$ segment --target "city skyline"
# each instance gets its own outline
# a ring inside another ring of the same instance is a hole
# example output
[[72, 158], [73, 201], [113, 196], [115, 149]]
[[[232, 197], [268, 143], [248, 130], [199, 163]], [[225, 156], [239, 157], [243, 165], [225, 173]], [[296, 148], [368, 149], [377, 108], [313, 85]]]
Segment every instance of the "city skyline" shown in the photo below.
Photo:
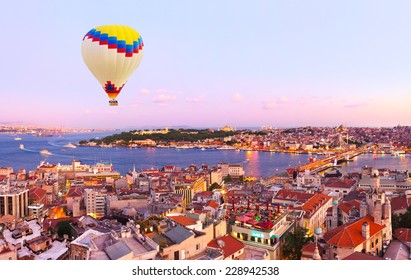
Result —
[[[162, 3], [119, 1], [114, 5], [109, 1], [72, 2], [68, 5], [47, 1], [38, 3], [7, 3], [1, 22], [8, 27], [2, 32], [7, 43], [2, 45], [3, 83], [0, 91], [7, 100], [7, 104], [0, 114], [1, 121], [31, 123], [44, 126], [92, 128], [163, 127], [181, 126], [200, 127], [221, 127], [228, 124], [234, 127], [258, 127], [265, 125], [276, 127], [317, 126], [335, 126], [342, 123], [348, 126], [382, 126], [409, 125], [408, 108], [411, 103], [411, 57], [410, 53], [411, 37], [407, 36], [411, 21], [409, 15], [411, 3], [400, 1], [395, 3], [368, 1], [345, 1], [341, 4], [324, 1], [302, 2], [261, 1], [252, 5], [244, 1], [228, 1], [221, 3], [214, 1]], [[113, 108], [107, 105], [108, 100], [103, 90], [84, 64], [81, 55], [81, 40], [88, 31], [96, 26], [114, 23], [130, 25], [142, 35], [146, 51], [140, 66], [129, 80], [118, 98], [120, 106]]]

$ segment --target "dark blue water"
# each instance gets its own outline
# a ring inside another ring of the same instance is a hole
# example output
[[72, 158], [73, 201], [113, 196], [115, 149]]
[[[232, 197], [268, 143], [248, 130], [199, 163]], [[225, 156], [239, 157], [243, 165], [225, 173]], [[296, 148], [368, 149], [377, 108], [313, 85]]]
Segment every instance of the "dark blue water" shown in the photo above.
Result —
[[[69, 143], [76, 143], [81, 140], [109, 135], [113, 132], [99, 133], [66, 134], [61, 136], [41, 137], [26, 134], [20, 135], [21, 140], [15, 140], [16, 135], [0, 134], [0, 166], [10, 166], [16, 171], [21, 168], [28, 170], [33, 170], [43, 161], [55, 164], [70, 164], [73, 159], [81, 160], [85, 164], [93, 164], [97, 162], [112, 162], [115, 169], [124, 175], [135, 166], [137, 171], [142, 169], [153, 168], [160, 168], [166, 165], [173, 165], [184, 168], [192, 164], [197, 165], [206, 164], [212, 167], [222, 162], [243, 164], [247, 176], [266, 177], [284, 171], [289, 167], [294, 167], [307, 163], [311, 155], [305, 154], [297, 154], [225, 150], [178, 149], [156, 148], [138, 148], [134, 149], [117, 147], [112, 148], [86, 147], [69, 148], [64, 146]], [[354, 161], [342, 166], [342, 172], [359, 171], [363, 165], [374, 166], [381, 168], [386, 167], [394, 169], [411, 169], [411, 161], [408, 155], [406, 157], [378, 156], [375, 161], [372, 155], [361, 155]], [[41, 155], [40, 150], [48, 150], [52, 155]], [[24, 144], [24, 149], [20, 149], [20, 144]]]

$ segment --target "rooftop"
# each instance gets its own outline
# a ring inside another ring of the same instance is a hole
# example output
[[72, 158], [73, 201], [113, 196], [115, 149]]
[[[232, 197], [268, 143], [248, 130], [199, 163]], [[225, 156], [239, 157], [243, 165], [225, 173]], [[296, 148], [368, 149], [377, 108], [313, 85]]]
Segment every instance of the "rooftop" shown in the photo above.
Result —
[[370, 238], [382, 230], [385, 226], [380, 225], [374, 222], [374, 218], [369, 215], [357, 220], [340, 226], [325, 233], [324, 236], [324, 240], [329, 244], [339, 247], [354, 248], [366, 241], [366, 238], [362, 236], [362, 224], [367, 221], [370, 226]]

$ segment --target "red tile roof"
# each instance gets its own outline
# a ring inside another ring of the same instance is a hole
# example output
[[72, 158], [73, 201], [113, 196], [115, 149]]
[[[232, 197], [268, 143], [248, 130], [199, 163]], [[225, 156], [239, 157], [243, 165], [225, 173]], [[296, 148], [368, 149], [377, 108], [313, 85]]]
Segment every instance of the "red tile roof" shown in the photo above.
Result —
[[[210, 247], [220, 249], [224, 252], [224, 258], [228, 258], [232, 255], [241, 250], [244, 248], [244, 244], [235, 238], [230, 235], [226, 235], [221, 237], [214, 239], [209, 242], [207, 246]], [[219, 244], [220, 242], [221, 246]]]
[[81, 197], [83, 193], [83, 192], [82, 188], [78, 187], [71, 187], [68, 192], [67, 197]]
[[170, 216], [169, 218], [173, 220], [177, 223], [183, 226], [189, 226], [197, 224], [197, 220], [184, 216], [180, 215], [182, 216]]
[[356, 180], [347, 178], [342, 179], [340, 178], [329, 178], [325, 183], [325, 187], [330, 188], [346, 188], [348, 189], [352, 187], [356, 182]]
[[304, 217], [306, 218], [310, 218], [315, 213], [324, 205], [329, 201], [332, 199], [332, 198], [333, 197], [322, 194], [316, 194], [308, 200], [303, 204], [301, 208], [305, 211]]
[[411, 229], [409, 228], [399, 228], [394, 231], [394, 236], [399, 240], [406, 243], [410, 243], [411, 241]]
[[217, 209], [219, 205], [213, 200], [210, 200], [207, 204], [207, 206], [211, 207], [215, 209]]
[[383, 260], [383, 258], [367, 254], [366, 254], [359, 252], [355, 252], [351, 254], [342, 259], [343, 260]]
[[355, 209], [360, 210], [360, 206], [361, 202], [357, 200], [353, 200], [351, 201], [347, 201], [342, 203], [337, 207], [340, 209], [348, 215], [350, 214], [350, 210], [353, 209]]
[[405, 195], [400, 195], [402, 196], [394, 197], [390, 200], [391, 206], [391, 208], [393, 212], [408, 208], [409, 203], [407, 206], [407, 200]]
[[322, 254], [322, 249], [321, 245], [315, 242], [310, 242], [308, 243], [302, 247], [302, 257], [307, 258], [312, 258], [315, 250], [316, 244], [317, 246], [319, 251], [320, 257]]
[[37, 200], [41, 200], [45, 198], [47, 191], [41, 188], [33, 187], [29, 190], [29, 198], [32, 199]]
[[293, 201], [299, 201], [304, 202], [308, 200], [314, 196], [315, 195], [303, 192], [299, 192], [290, 190], [280, 190], [274, 198], [275, 199], [279, 199]]
[[369, 216], [364, 217], [353, 222], [342, 225], [334, 229], [329, 231], [324, 234], [324, 240], [329, 244], [339, 247], [354, 248], [366, 241], [366, 239], [362, 235], [362, 225], [364, 222], [368, 222], [370, 226], [370, 238], [382, 230], [385, 226], [380, 225], [374, 222], [373, 217]]

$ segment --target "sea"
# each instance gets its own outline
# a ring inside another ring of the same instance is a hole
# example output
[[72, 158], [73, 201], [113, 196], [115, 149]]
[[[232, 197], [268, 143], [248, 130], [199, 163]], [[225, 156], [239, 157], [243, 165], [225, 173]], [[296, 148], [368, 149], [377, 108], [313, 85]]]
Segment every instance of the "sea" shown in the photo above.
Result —
[[[200, 168], [203, 163], [211, 167], [223, 163], [243, 164], [246, 176], [259, 177], [267, 177], [284, 172], [287, 168], [302, 165], [310, 161], [311, 157], [321, 158], [323, 156], [312, 154], [300, 154], [272, 152], [226, 150], [205, 149], [144, 148], [110, 147], [85, 147], [79, 146], [72, 148], [65, 146], [69, 144], [76, 144], [81, 140], [88, 140], [92, 138], [102, 138], [115, 132], [93, 132], [91, 133], [78, 133], [55, 135], [48, 137], [41, 137], [30, 134], [21, 134], [17, 135], [7, 134], [0, 134], [0, 167], [11, 167], [16, 171], [23, 167], [28, 171], [33, 170], [43, 162], [66, 165], [71, 163], [73, 159], [79, 160], [84, 164], [94, 164], [100, 162], [111, 162], [116, 170], [123, 176], [134, 168], [138, 171], [144, 169], [161, 168], [167, 165], [171, 165], [181, 168], [185, 168], [192, 164]], [[401, 170], [411, 170], [411, 158], [409, 154], [395, 157], [389, 154], [381, 155], [363, 154], [355, 158], [350, 162], [344, 163], [338, 168], [343, 174], [360, 171], [362, 167], [369, 166]], [[44, 153], [45, 149], [49, 153]]]

